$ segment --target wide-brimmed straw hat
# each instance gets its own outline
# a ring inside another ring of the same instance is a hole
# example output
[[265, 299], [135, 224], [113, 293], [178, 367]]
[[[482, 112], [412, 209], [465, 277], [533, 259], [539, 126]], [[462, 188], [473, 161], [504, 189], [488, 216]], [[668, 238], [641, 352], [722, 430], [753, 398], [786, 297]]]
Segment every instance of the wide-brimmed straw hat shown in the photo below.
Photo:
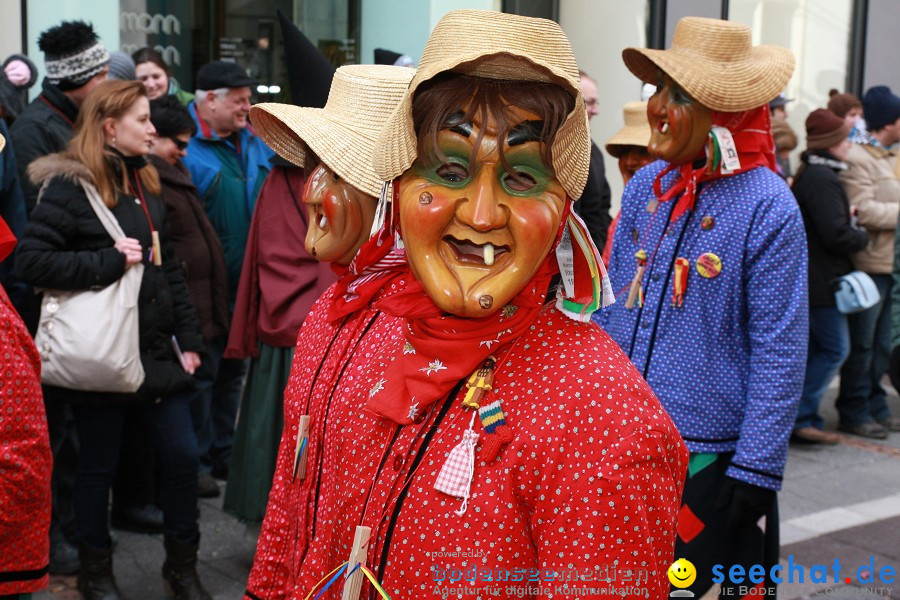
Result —
[[630, 146], [636, 146], [646, 148], [650, 143], [651, 131], [647, 115], [647, 102], [629, 102], [624, 105], [624, 126], [607, 140], [605, 147], [608, 153], [615, 158], [619, 158], [627, 152]]
[[769, 45], [752, 46], [751, 31], [747, 26], [722, 20], [696, 17], [684, 17], [677, 23], [671, 48], [664, 50], [641, 48], [626, 48], [623, 52], [623, 59], [628, 69], [643, 81], [656, 84], [660, 70], [668, 75], [689, 95], [710, 109], [726, 112], [741, 112], [765, 105], [782, 91], [793, 73], [795, 62], [793, 54], [786, 48]]
[[325, 108], [302, 107], [278, 103], [261, 103], [251, 107], [251, 119], [256, 132], [278, 155], [296, 165], [303, 167], [308, 147], [327, 166], [339, 176], [361, 191], [371, 196], [378, 196], [383, 183], [373, 168], [372, 159], [379, 134], [388, 117], [400, 101], [413, 74], [412, 69], [383, 65], [349, 65], [339, 68], [335, 73]]
[[407, 92], [383, 129], [374, 163], [376, 171], [384, 180], [393, 180], [411, 167], [417, 155], [417, 140], [413, 125], [412, 104], [416, 91], [421, 85], [442, 73], [450, 71], [471, 76], [513, 82], [544, 82], [558, 85], [571, 94], [575, 101], [573, 109], [558, 132], [551, 148], [552, 164], [556, 176], [571, 198], [579, 198], [587, 180], [590, 157], [590, 139], [587, 116], [580, 88], [578, 68], [569, 41], [560, 27], [554, 21], [489, 11], [460, 10], [447, 13], [432, 31]]

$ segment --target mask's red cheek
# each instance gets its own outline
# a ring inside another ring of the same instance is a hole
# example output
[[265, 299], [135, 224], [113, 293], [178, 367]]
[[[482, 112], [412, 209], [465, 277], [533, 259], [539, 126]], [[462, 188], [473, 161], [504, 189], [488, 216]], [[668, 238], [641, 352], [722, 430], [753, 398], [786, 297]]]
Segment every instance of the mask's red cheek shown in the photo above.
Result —
[[526, 199], [509, 206], [510, 228], [514, 230], [514, 235], [520, 247], [524, 244], [542, 246], [553, 240], [558, 230], [562, 208], [554, 205], [549, 205], [534, 199]]
[[453, 191], [429, 186], [428, 188], [410, 192], [409, 196], [405, 197], [402, 207], [409, 227], [420, 228], [422, 232], [434, 229], [442, 229], [453, 217], [457, 200], [464, 197], [464, 193], [460, 191]]
[[322, 210], [328, 220], [333, 222], [341, 210], [344, 204], [340, 199], [339, 193], [335, 190], [328, 188], [327, 187], [321, 195], [322, 205]]

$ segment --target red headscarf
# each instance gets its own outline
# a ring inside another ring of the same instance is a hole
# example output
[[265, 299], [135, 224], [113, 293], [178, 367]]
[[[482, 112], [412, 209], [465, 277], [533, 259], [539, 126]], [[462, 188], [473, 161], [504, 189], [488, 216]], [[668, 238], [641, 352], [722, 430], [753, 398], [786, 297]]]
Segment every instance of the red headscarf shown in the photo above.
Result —
[[[366, 306], [379, 291], [387, 287], [393, 279], [404, 276], [408, 271], [407, 257], [404, 250], [396, 246], [392, 224], [398, 221], [396, 203], [391, 202], [391, 219], [362, 245], [348, 267], [342, 267], [333, 263], [333, 268], [340, 278], [336, 285], [332, 304], [329, 308], [329, 320], [333, 322]], [[392, 182], [393, 198], [397, 198], [398, 182]]]
[[[731, 132], [740, 162], [740, 168], [722, 173], [724, 166], [715, 164], [710, 152], [706, 163], [696, 168], [690, 163], [679, 165], [670, 164], [659, 173], [654, 183], [654, 192], [660, 202], [670, 201], [683, 192], [671, 214], [670, 221], [674, 222], [685, 212], [693, 209], [696, 200], [697, 188], [700, 183], [734, 175], [763, 165], [775, 171], [776, 165], [769, 110], [767, 104], [755, 109], [736, 113], [712, 111], [712, 125], [726, 128]], [[678, 169], [680, 176], [671, 188], [662, 194], [661, 187], [662, 179], [670, 172]], [[711, 146], [711, 138], [707, 148]]]

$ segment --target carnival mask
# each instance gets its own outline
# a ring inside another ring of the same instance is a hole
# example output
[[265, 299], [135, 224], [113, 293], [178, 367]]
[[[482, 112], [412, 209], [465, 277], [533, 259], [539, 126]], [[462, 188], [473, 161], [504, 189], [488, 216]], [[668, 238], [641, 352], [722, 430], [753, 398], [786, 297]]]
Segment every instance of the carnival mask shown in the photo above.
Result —
[[676, 165], [687, 164], [703, 156], [708, 135], [712, 125], [712, 111], [689, 96], [667, 75], [661, 74], [657, 89], [648, 101], [647, 114], [651, 129], [651, 137], [648, 149], [650, 155]]
[[[438, 147], [447, 160], [420, 158], [399, 178], [399, 214], [401, 229], [411, 269], [431, 299], [446, 312], [465, 317], [485, 317], [499, 310], [520, 292], [535, 274], [555, 242], [567, 195], [551, 168], [542, 162], [541, 121], [534, 113], [513, 106], [505, 108], [512, 124], [507, 132], [499, 132], [492, 116], [483, 124], [477, 116], [470, 122], [457, 122], [439, 132]], [[501, 143], [507, 166], [500, 160]], [[472, 151], [480, 137], [480, 142], [473, 156]]]
[[306, 250], [321, 262], [334, 262], [341, 265], [348, 265], [369, 235], [375, 211], [376, 200], [344, 181], [323, 163], [310, 174], [304, 191], [303, 202], [307, 205], [309, 223], [305, 243]]
[[627, 184], [637, 171], [654, 160], [645, 147], [637, 146], [628, 146], [628, 150], [618, 158], [618, 165], [624, 184]]

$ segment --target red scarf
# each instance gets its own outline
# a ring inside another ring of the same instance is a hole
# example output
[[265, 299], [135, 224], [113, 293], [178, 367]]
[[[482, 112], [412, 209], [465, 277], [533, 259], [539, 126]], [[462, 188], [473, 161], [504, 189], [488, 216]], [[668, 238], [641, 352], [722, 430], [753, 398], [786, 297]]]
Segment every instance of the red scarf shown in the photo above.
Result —
[[402, 268], [407, 275], [405, 289], [375, 303], [376, 307], [389, 314], [407, 319], [406, 342], [401, 354], [394, 359], [365, 404], [373, 412], [400, 424], [411, 424], [415, 417], [436, 401], [446, 396], [461, 379], [466, 378], [489, 356], [494, 355], [500, 361], [504, 355], [497, 350], [519, 339], [537, 317], [545, 302], [551, 279], [559, 270], [555, 249], [560, 240], [573, 202], [567, 198], [554, 245], [531, 280], [506, 306], [490, 316], [480, 319], [461, 317], [443, 312], [431, 299], [410, 271], [408, 263]]
[[531, 281], [509, 304], [490, 316], [479, 319], [449, 315], [436, 306], [417, 280], [410, 275], [404, 290], [375, 302], [376, 307], [391, 315], [407, 318], [406, 343], [401, 354], [394, 359], [381, 379], [380, 384], [371, 394], [366, 405], [373, 412], [400, 424], [411, 424], [415, 417], [436, 401], [446, 396], [461, 379], [466, 378], [492, 353], [499, 360], [504, 357], [497, 350], [508, 345], [524, 334], [543, 307], [551, 279], [558, 271], [555, 253], [550, 252]]
[[[681, 165], [670, 164], [658, 174], [654, 183], [654, 192], [660, 203], [670, 201], [681, 194], [671, 213], [670, 221], [674, 222], [685, 212], [693, 210], [696, 200], [697, 190], [700, 183], [734, 175], [762, 165], [776, 171], [776, 165], [769, 110], [767, 104], [745, 112], [731, 113], [712, 111], [712, 124], [729, 129], [734, 140], [740, 162], [740, 168], [723, 174], [717, 164], [711, 173], [709, 159], [702, 165], [695, 168], [691, 162]], [[680, 175], [672, 186], [664, 194], [661, 190], [662, 180], [670, 171], [678, 170]], [[712, 154], [707, 150], [707, 157]]]
[[[339, 277], [333, 296], [333, 301], [328, 310], [329, 321], [333, 322], [368, 305], [374, 296], [382, 289], [388, 286], [395, 278], [402, 276], [409, 271], [405, 250], [395, 247], [392, 228], [389, 223], [385, 223], [378, 232], [362, 245], [348, 267], [344, 267], [333, 263], [332, 267]], [[391, 223], [399, 222], [396, 215], [397, 207], [392, 204], [393, 217]], [[398, 198], [397, 184], [394, 180], [394, 198]]]

